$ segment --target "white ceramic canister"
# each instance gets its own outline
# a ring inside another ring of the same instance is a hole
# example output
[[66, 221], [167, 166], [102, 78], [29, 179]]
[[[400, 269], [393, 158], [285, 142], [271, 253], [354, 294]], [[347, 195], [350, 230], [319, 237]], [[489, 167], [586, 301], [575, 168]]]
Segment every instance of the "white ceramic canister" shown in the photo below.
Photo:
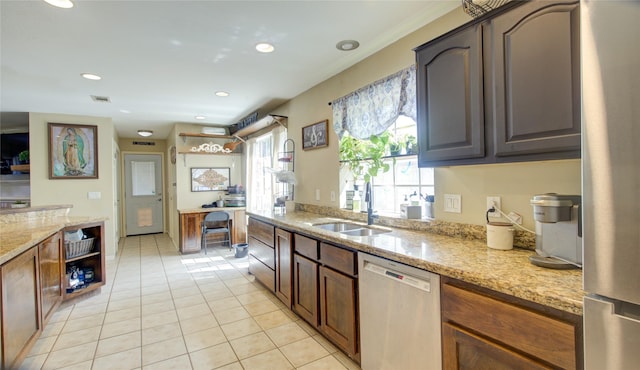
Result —
[[509, 250], [513, 248], [514, 230], [512, 223], [498, 222], [489, 222], [487, 225], [487, 245], [489, 248], [501, 250]]

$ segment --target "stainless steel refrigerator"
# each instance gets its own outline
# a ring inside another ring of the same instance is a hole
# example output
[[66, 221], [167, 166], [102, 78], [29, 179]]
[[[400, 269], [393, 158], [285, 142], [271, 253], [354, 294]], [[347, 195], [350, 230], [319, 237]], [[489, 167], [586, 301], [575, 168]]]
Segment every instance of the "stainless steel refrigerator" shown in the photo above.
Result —
[[583, 127], [583, 153], [582, 157], [583, 203], [584, 289], [588, 294], [584, 299], [584, 340], [585, 368], [591, 370], [640, 369], [640, 0], [581, 0], [582, 111]]

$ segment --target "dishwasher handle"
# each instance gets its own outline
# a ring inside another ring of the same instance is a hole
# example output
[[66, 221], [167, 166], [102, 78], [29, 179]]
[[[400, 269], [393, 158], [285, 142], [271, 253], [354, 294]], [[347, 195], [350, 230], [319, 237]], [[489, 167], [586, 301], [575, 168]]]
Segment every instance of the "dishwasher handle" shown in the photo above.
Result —
[[368, 261], [364, 261], [364, 270], [370, 272], [392, 280], [396, 282], [405, 284], [424, 291], [429, 292], [431, 291], [431, 284], [430, 280], [421, 279], [390, 269], [383, 267]]

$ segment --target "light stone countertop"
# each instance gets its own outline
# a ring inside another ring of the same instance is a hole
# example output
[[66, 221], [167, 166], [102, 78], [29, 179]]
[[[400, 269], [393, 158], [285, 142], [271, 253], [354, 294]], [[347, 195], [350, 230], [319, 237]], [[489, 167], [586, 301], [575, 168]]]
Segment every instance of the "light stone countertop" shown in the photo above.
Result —
[[46, 239], [47, 238], [66, 227], [89, 223], [105, 221], [105, 217], [80, 217], [61, 216], [57, 217], [25, 218], [22, 222], [4, 223], [0, 223], [0, 264], [3, 264]]
[[218, 211], [228, 211], [245, 210], [245, 207], [220, 207], [204, 208], [200, 207], [202, 208], [183, 209], [179, 209], [178, 212], [179, 214], [183, 214], [204, 213]]
[[344, 235], [337, 232], [324, 230], [312, 225], [337, 221], [356, 222], [307, 212], [296, 211], [281, 215], [274, 215], [270, 212], [248, 212], [249, 215], [286, 229], [389, 259], [446, 276], [454, 278], [529, 301], [582, 316], [582, 299], [585, 294], [582, 288], [582, 271], [578, 269], [568, 270], [556, 270], [539, 267], [531, 264], [527, 258], [536, 252], [523, 249], [514, 249], [506, 251], [488, 248], [484, 241], [445, 236], [422, 231], [372, 226], [392, 230], [392, 232], [365, 237]]

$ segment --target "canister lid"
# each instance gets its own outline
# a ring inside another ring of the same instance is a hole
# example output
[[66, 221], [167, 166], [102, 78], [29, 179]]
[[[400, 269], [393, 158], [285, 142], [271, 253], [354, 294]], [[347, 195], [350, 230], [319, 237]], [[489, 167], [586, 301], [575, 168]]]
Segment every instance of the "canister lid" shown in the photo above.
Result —
[[534, 206], [561, 207], [570, 207], [574, 205], [579, 205], [581, 201], [581, 196], [577, 195], [560, 195], [556, 193], [548, 193], [536, 195], [531, 199], [530, 204]]

